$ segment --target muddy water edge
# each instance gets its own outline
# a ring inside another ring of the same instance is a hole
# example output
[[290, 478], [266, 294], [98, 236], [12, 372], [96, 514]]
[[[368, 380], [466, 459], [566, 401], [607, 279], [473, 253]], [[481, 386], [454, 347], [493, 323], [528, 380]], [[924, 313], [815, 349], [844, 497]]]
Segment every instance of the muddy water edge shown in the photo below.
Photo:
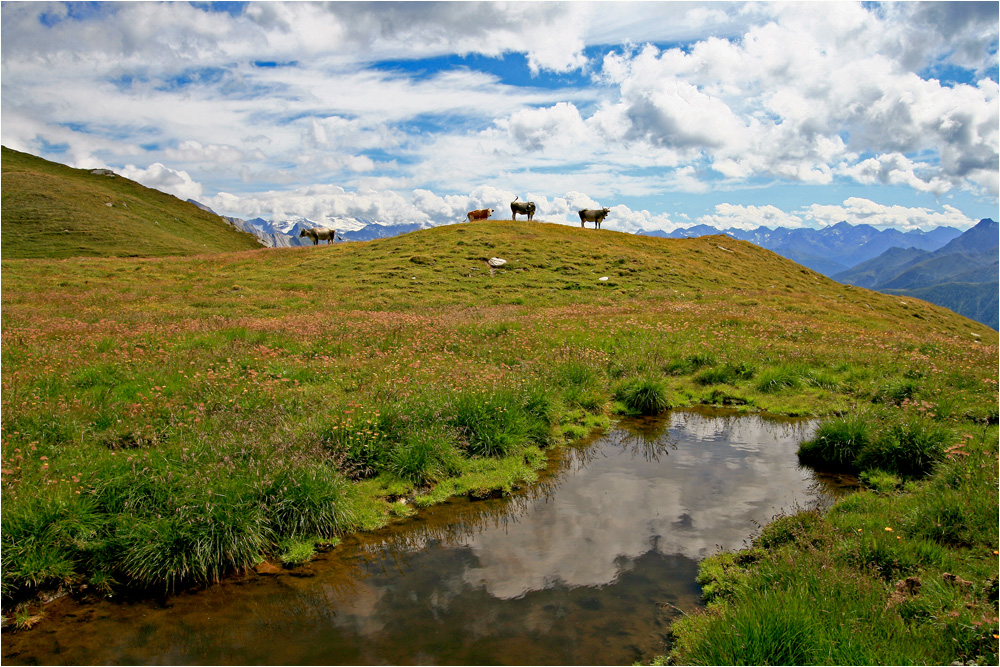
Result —
[[2, 633], [3, 664], [628, 664], [664, 653], [670, 621], [702, 604], [695, 578], [699, 561], [721, 549], [738, 549], [748, 542], [757, 527], [782, 512], [827, 505], [853, 481], [825, 476], [797, 465], [796, 446], [812, 434], [816, 422], [702, 411], [675, 411], [657, 418], [623, 420], [610, 430], [553, 452], [537, 483], [508, 497], [474, 501], [459, 497], [376, 532], [352, 535], [305, 566], [268, 575], [250, 573], [158, 601], [56, 600], [46, 607], [44, 620], [32, 630]]

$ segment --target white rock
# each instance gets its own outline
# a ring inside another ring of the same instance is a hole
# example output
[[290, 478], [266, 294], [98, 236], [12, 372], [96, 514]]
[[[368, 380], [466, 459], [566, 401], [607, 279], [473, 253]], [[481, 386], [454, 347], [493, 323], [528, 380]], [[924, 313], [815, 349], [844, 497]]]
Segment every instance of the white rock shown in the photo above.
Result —
[[599, 281], [608, 281], [609, 279], [610, 278], [606, 276], [604, 277], [599, 278]]
[[494, 257], [488, 260], [489, 266], [496, 268], [504, 265], [508, 262], [506, 260]]

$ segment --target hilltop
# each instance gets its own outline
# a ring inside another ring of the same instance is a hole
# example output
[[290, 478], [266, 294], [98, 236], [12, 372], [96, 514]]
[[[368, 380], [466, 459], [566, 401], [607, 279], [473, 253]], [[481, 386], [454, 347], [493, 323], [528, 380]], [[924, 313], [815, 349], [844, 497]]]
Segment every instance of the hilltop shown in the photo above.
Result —
[[2, 258], [114, 257], [145, 257], [198, 254], [260, 248], [260, 243], [252, 235], [235, 229], [221, 218], [170, 195], [144, 186], [107, 170], [75, 169], [3, 147], [2, 152]]
[[[936, 250], [961, 234], [960, 230], [950, 227], [938, 227], [928, 231], [914, 230], [903, 232], [893, 229], [879, 230], [869, 225], [854, 225], [842, 222], [832, 226], [818, 229], [802, 228], [796, 229], [759, 227], [750, 231], [737, 228], [721, 229], [702, 224], [667, 232], [660, 230], [637, 230], [635, 234], [664, 238], [688, 238], [720, 234], [759, 245], [829, 277], [875, 256], [889, 248], [917, 248], [930, 251]], [[230, 217], [225, 218], [235, 227], [254, 234], [268, 247], [284, 247], [309, 244], [308, 240], [299, 238], [297, 233], [304, 227], [326, 226], [336, 228], [345, 241], [364, 241], [395, 236], [431, 226], [426, 223], [409, 223], [395, 224], [353, 218], [321, 223], [294, 216], [275, 221], [258, 218], [247, 220]], [[607, 229], [616, 228], [612, 219]], [[545, 220], [544, 214], [537, 219]]]

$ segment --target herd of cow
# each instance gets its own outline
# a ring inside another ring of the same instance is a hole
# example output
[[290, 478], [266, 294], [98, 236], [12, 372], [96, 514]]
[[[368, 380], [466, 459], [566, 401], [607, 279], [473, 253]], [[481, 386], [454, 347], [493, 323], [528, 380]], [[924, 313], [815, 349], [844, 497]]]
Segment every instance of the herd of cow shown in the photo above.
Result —
[[[336, 238], [342, 240], [335, 231], [324, 228], [301, 229], [299, 237], [309, 237], [316, 246], [320, 240], [326, 240], [328, 244], [333, 243]], [[586, 222], [593, 222], [596, 229], [600, 229], [603, 221], [610, 211], [607, 207], [600, 209], [583, 209], [578, 211], [581, 223], [581, 228], [585, 227]], [[534, 202], [520, 202], [517, 195], [510, 204], [512, 219], [516, 221], [518, 213], [527, 216], [528, 221], [532, 221], [537, 207]], [[487, 208], [467, 212], [466, 218], [469, 222], [488, 219], [496, 210]]]
[[[593, 222], [596, 229], [600, 229], [603, 221], [610, 211], [607, 207], [600, 209], [583, 209], [578, 211], [582, 229], [587, 222]], [[530, 222], [533, 218], [536, 208], [535, 202], [520, 202], [518, 196], [510, 204], [512, 219], [516, 221], [518, 213], [525, 215]], [[496, 210], [487, 208], [467, 212], [466, 221], [487, 220]]]

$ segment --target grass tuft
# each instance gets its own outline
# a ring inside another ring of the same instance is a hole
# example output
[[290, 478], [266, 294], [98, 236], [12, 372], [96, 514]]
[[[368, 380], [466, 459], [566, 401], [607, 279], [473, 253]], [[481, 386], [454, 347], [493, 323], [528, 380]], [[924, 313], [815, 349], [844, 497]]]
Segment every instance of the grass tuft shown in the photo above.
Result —
[[801, 463], [829, 471], [853, 471], [857, 469], [857, 459], [860, 454], [873, 440], [873, 421], [869, 414], [855, 413], [848, 416], [825, 421], [818, 427], [813, 439], [801, 443], [798, 454]]
[[615, 394], [615, 398], [620, 401], [630, 413], [642, 415], [656, 415], [665, 411], [670, 407], [667, 395], [667, 387], [664, 381], [650, 377], [641, 377], [630, 380], [620, 385]]

